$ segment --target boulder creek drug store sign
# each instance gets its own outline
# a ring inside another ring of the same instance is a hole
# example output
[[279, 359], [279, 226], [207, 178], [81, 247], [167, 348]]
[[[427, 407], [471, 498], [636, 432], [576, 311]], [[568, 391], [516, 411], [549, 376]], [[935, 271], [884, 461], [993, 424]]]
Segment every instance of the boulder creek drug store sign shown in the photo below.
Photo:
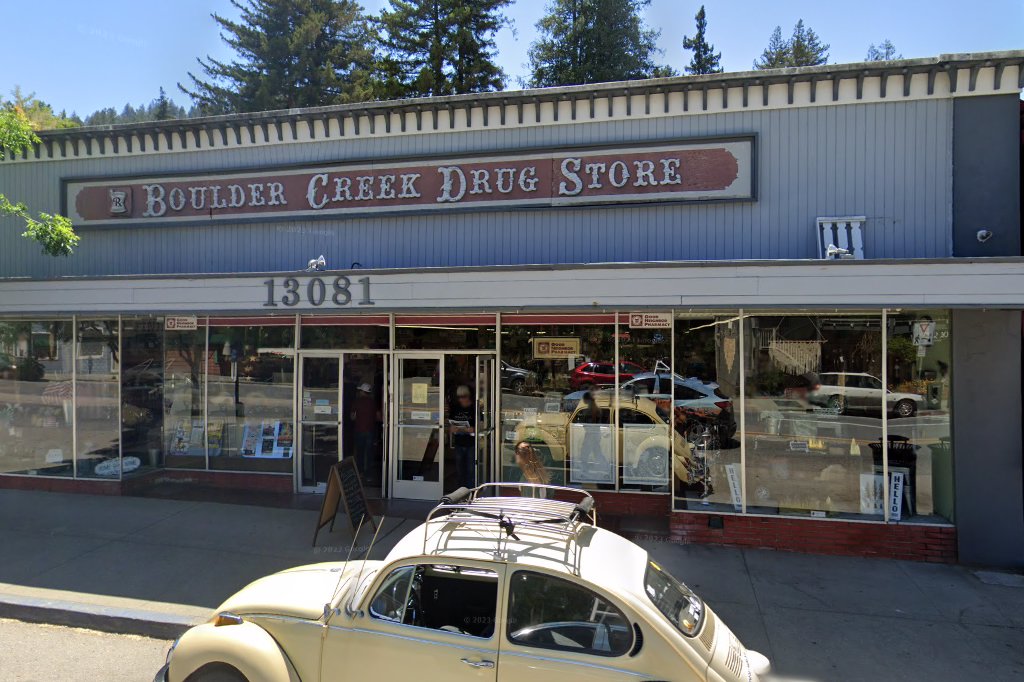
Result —
[[754, 137], [739, 137], [643, 146], [580, 149], [513, 155], [322, 166], [236, 173], [64, 181], [65, 211], [76, 226], [93, 226], [212, 222], [391, 212], [497, 208], [509, 206], [556, 206], [630, 202], [754, 200]]

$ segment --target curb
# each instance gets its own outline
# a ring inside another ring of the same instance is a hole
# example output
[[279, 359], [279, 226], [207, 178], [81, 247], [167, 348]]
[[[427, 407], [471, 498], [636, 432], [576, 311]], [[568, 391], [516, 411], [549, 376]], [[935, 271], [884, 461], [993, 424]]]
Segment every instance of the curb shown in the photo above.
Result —
[[[129, 634], [159, 639], [177, 639], [188, 629], [207, 620], [211, 611], [170, 605], [176, 613], [137, 607], [132, 605], [91, 603], [27, 594], [0, 593], [0, 617], [28, 622], [81, 628], [117, 634]], [[138, 602], [142, 605], [151, 604], [147, 602]]]

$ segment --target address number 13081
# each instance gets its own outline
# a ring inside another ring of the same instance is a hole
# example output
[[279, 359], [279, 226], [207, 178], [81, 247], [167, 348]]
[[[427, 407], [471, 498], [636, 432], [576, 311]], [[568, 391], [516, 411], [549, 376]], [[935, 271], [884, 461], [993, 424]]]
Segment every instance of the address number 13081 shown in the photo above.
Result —
[[277, 307], [280, 303], [291, 308], [304, 302], [315, 307], [326, 305], [341, 307], [351, 305], [357, 296], [356, 305], [374, 305], [370, 292], [370, 277], [360, 278], [353, 284], [347, 276], [341, 275], [325, 281], [322, 277], [300, 278], [289, 277], [282, 280], [268, 279], [263, 282], [266, 288], [266, 300], [262, 307]]

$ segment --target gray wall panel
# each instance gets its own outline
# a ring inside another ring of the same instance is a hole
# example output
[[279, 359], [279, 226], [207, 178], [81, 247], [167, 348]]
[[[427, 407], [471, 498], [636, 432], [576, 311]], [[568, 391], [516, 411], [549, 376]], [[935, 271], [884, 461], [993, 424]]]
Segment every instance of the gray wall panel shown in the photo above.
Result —
[[47, 276], [193, 272], [237, 272], [297, 269], [322, 252], [332, 267], [345, 267], [355, 260], [367, 267], [393, 267], [622, 261], [626, 260], [789, 259], [817, 257], [816, 216], [866, 215], [866, 254], [872, 258], [943, 257], [951, 255], [951, 193], [952, 99], [765, 110], [500, 130], [474, 130], [378, 139], [320, 138], [312, 143], [115, 158], [88, 157], [41, 163], [0, 163], [0, 189], [42, 211], [59, 208], [59, 178], [239, 169], [413, 155], [444, 155], [590, 144], [607, 144], [713, 135], [757, 133], [758, 201], [745, 203], [642, 205], [303, 220], [229, 225], [81, 229], [82, 246], [71, 259], [49, 259], [23, 238], [16, 220], [0, 219], [0, 276]]
[[[954, 213], [953, 218], [953, 243], [955, 256], [1012, 256], [1021, 254], [1020, 213], [1020, 147], [1017, 143], [1019, 132], [1019, 98], [1015, 95], [973, 97], [959, 100], [954, 103], [953, 182]], [[977, 239], [977, 232], [982, 229], [990, 230], [994, 235], [982, 244]]]
[[1017, 568], [1024, 568], [1024, 492], [1022, 488], [1021, 377], [1021, 311], [953, 310], [953, 443], [955, 479], [956, 521], [958, 528], [959, 559], [962, 563]]

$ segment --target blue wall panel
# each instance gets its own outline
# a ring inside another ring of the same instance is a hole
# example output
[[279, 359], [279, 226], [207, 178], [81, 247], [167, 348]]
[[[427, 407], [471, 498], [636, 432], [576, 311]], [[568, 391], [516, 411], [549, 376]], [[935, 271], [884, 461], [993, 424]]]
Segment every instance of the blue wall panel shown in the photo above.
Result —
[[609, 206], [283, 221], [251, 224], [80, 229], [82, 244], [73, 258], [55, 260], [41, 255], [37, 246], [19, 237], [20, 225], [10, 218], [0, 219], [0, 276], [34, 276], [236, 272], [298, 269], [323, 252], [331, 268], [345, 268], [355, 261], [366, 267], [399, 267], [669, 260], [798, 259], [817, 257], [816, 216], [866, 215], [866, 255], [871, 258], [947, 257], [951, 255], [951, 190], [952, 100], [938, 99], [850, 105], [792, 108], [498, 130], [481, 129], [369, 139], [335, 138], [308, 143], [124, 157], [83, 157], [57, 161], [0, 163], [0, 190], [40, 210], [58, 210], [60, 177], [110, 176], [255, 168], [298, 163], [328, 163], [356, 159], [518, 150], [588, 144], [632, 143], [720, 135], [756, 133], [758, 199], [754, 202]]

